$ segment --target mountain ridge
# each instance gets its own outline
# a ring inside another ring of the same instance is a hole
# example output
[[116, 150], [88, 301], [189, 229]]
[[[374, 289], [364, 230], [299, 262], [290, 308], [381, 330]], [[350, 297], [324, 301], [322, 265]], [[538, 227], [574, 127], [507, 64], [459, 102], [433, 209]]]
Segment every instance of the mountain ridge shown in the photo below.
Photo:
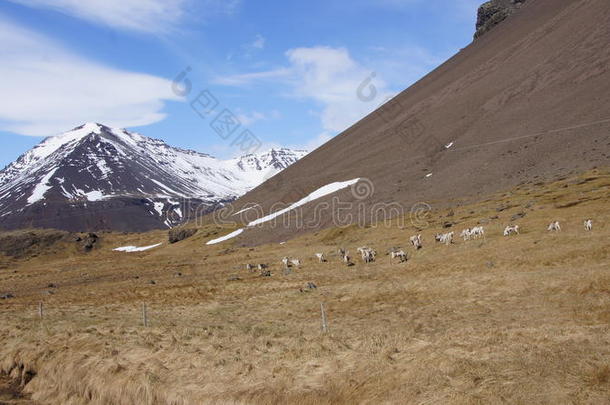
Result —
[[[172, 147], [160, 139], [149, 138], [137, 133], [108, 127], [97, 123], [86, 123], [62, 134], [46, 138], [0, 172], [0, 226], [9, 230], [26, 226], [49, 227], [73, 231], [82, 231], [106, 229], [113, 230], [141, 231], [174, 226], [201, 211], [208, 212], [231, 201], [298, 160], [308, 152], [283, 148], [226, 160], [217, 159], [208, 154], [186, 149]], [[113, 220], [109, 222], [99, 218], [107, 209], [120, 210], [115, 203], [122, 200], [127, 205], [129, 200], [140, 201], [142, 215], [156, 217], [155, 220], [129, 221], [130, 225], [120, 225], [120, 215], [112, 215]], [[70, 216], [86, 216], [90, 213], [90, 221], [71, 221]], [[102, 212], [92, 213], [91, 204], [100, 206]]]

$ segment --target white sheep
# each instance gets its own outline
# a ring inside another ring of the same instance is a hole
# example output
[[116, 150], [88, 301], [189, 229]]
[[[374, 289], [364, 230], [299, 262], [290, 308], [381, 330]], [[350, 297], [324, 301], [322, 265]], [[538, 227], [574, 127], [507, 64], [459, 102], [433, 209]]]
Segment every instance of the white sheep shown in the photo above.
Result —
[[591, 219], [588, 219], [584, 221], [584, 227], [586, 231], [592, 231], [593, 224]]
[[342, 260], [345, 264], [350, 265], [351, 263], [351, 259], [349, 255], [349, 252], [346, 252], [344, 251], [342, 256]]
[[362, 260], [366, 263], [374, 262], [375, 260], [376, 255], [376, 251], [367, 247], [360, 247], [356, 250], [361, 253]]
[[392, 251], [390, 254], [392, 259], [399, 258], [401, 263], [404, 262], [406, 262], [408, 258], [406, 253], [402, 250], [398, 250], [400, 251]]
[[478, 227], [473, 227], [470, 231], [471, 236], [475, 238], [473, 239], [477, 239], [480, 237], [484, 237], [485, 235], [484, 229], [483, 226], [476, 226]]
[[504, 230], [503, 235], [505, 236], [509, 236], [514, 233], [515, 234], [519, 234], [519, 226], [517, 225], [511, 226], [513, 225], [508, 225]]
[[557, 232], [561, 231], [561, 227], [560, 226], [559, 221], [555, 221], [550, 223], [547, 229], [550, 232]]
[[452, 243], [453, 243], [454, 232], [448, 232], [450, 233], [441, 234], [437, 234], [435, 237], [436, 241], [444, 244], [449, 245]]
[[421, 234], [417, 235], [415, 235], [410, 237], [410, 241], [416, 250], [418, 250], [422, 248], [422, 245]]
[[460, 238], [461, 236], [464, 240], [465, 241], [470, 240], [472, 233], [471, 229], [467, 228], [460, 233]]

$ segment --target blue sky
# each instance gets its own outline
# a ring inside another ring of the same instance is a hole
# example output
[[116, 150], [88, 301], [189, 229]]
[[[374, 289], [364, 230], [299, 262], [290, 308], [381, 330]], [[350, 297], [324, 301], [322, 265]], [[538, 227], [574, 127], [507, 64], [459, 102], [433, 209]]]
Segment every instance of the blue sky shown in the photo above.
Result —
[[[386, 100], [422, 77], [471, 41], [479, 0], [282, 0], [5, 0], [0, 3], [0, 133], [0, 166], [4, 166], [46, 136], [57, 134], [89, 120], [130, 129], [184, 148], [190, 148], [224, 158], [241, 154], [231, 137], [223, 140], [209, 124], [225, 108], [242, 124], [235, 134], [247, 128], [266, 147], [283, 146], [313, 149], [352, 124]], [[212, 113], [200, 117], [190, 106], [204, 90], [219, 103]], [[177, 88], [173, 82], [187, 67], [191, 92], [186, 94], [183, 80]]]

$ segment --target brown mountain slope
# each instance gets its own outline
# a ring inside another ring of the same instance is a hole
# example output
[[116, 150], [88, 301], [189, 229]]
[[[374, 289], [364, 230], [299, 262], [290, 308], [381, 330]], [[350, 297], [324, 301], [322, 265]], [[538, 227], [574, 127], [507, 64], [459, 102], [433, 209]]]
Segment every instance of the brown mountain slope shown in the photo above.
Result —
[[[233, 206], [234, 212], [250, 204], [260, 204], [265, 214], [277, 210], [277, 202], [290, 204], [331, 182], [367, 178], [375, 191], [364, 200], [356, 200], [348, 188], [335, 194], [342, 203], [356, 203], [337, 220], [337, 209], [326, 210], [318, 204], [308, 204], [298, 213], [286, 214], [301, 218], [305, 226], [293, 220], [289, 226], [277, 227], [272, 231], [266, 226], [248, 230], [240, 236], [246, 244], [285, 240], [299, 233], [350, 222], [380, 219], [371, 209], [378, 203], [398, 203], [406, 213], [415, 203], [446, 204], [523, 183], [536, 182], [610, 163], [610, 3], [606, 0], [539, 0], [527, 3], [512, 16], [375, 112], [307, 156], [299, 162], [238, 200]], [[330, 196], [315, 202], [331, 202]], [[444, 146], [453, 142], [449, 150]]]

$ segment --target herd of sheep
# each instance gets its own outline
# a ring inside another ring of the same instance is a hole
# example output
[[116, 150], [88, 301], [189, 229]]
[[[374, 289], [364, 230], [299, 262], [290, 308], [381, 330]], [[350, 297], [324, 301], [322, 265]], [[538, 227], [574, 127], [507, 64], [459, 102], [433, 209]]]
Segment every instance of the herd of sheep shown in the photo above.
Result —
[[[485, 231], [483, 226], [476, 226], [476, 227], [464, 229], [459, 235], [466, 241], [485, 237]], [[359, 254], [363, 263], [367, 264], [375, 261], [377, 257], [377, 251], [368, 247], [360, 247], [356, 249]], [[404, 250], [393, 248], [388, 253], [390, 260], [398, 259], [401, 263], [406, 262], [408, 258], [407, 254]], [[448, 245], [453, 244], [454, 231], [443, 234], [436, 234], [435, 237], [436, 242]], [[301, 267], [301, 260], [288, 257], [284, 257], [281, 262], [285, 270], [289, 270], [292, 267]], [[340, 247], [338, 254], [342, 262], [349, 266], [353, 266], [354, 264], [348, 251]], [[418, 250], [423, 248], [422, 238], [421, 234], [410, 236], [410, 242], [414, 249]], [[519, 225], [507, 225], [503, 232], [503, 236], [519, 235]], [[257, 269], [262, 272], [268, 273], [268, 265], [264, 264], [253, 265], [248, 263], [245, 268], [250, 271]], [[550, 232], [561, 232], [561, 227], [559, 221], [552, 221], [546, 229]], [[593, 222], [590, 218], [584, 221], [584, 227], [585, 231], [592, 231], [593, 227]], [[315, 257], [320, 263], [327, 262], [326, 254], [322, 253], [315, 253]]]

